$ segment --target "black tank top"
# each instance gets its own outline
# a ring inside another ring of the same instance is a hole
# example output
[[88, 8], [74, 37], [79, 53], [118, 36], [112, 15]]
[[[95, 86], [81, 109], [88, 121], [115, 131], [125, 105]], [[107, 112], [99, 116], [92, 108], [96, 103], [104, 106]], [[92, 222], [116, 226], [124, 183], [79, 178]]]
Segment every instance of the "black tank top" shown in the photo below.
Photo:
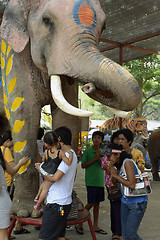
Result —
[[62, 159], [59, 158], [59, 155], [60, 151], [58, 151], [57, 156], [56, 158], [52, 158], [50, 157], [48, 152], [49, 150], [47, 152], [47, 157], [48, 157], [46, 161], [41, 165], [43, 166], [41, 166], [43, 170], [47, 172], [49, 174], [54, 174], [56, 171], [58, 167], [62, 160]]

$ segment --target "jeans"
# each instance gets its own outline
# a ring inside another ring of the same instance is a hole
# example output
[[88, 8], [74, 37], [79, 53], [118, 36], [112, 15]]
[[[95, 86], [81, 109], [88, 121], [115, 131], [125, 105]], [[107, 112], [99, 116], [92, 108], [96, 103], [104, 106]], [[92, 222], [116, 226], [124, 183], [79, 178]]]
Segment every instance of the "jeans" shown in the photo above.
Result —
[[142, 239], [137, 233], [140, 223], [143, 217], [147, 206], [147, 202], [139, 202], [141, 203], [137, 203], [127, 204], [121, 203], [121, 216], [122, 232], [123, 240], [142, 240]]

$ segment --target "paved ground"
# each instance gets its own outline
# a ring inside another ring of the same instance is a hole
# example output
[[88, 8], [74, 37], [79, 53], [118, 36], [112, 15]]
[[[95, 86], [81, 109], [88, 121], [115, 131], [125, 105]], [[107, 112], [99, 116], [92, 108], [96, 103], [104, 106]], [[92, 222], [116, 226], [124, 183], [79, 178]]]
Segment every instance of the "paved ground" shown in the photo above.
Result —
[[[153, 182], [153, 191], [151, 195], [149, 197], [148, 207], [140, 227], [139, 232], [140, 236], [145, 240], [160, 240], [160, 182]], [[100, 213], [99, 226], [108, 232], [108, 235], [105, 235], [97, 234], [97, 240], [111, 240], [110, 222], [109, 211], [109, 202], [107, 198], [100, 206]], [[76, 180], [75, 185], [75, 189], [79, 198], [83, 201], [84, 204], [86, 204], [86, 190], [84, 182], [84, 171], [85, 170], [81, 169], [80, 164], [78, 164], [78, 168]], [[88, 224], [86, 223], [85, 222], [84, 227], [85, 235], [81, 236], [76, 233], [75, 228], [71, 231], [67, 231], [66, 237], [72, 240], [90, 240], [92, 239], [89, 231]], [[38, 232], [40, 231], [35, 230], [33, 226], [24, 226], [31, 232], [30, 234], [20, 235], [16, 235], [16, 239], [19, 240], [34, 240], [38, 239]]]

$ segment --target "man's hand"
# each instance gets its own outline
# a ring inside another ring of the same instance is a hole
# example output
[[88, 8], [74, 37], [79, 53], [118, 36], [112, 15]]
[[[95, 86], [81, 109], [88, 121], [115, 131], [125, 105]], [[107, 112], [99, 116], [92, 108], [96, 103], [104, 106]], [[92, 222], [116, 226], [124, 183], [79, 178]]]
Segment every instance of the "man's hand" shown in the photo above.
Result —
[[100, 160], [101, 150], [98, 148], [96, 151], [96, 156], [97, 160]]

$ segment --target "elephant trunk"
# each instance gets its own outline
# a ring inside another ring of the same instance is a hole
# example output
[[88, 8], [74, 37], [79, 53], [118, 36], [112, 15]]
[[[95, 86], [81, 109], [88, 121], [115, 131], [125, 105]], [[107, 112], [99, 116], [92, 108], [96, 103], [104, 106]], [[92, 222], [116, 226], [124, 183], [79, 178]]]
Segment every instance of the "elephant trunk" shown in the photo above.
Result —
[[[105, 57], [98, 52], [90, 52], [88, 64], [87, 65], [86, 57], [81, 59], [81, 67], [83, 70], [83, 74], [79, 76], [84, 82], [84, 78], [87, 83], [82, 89], [88, 96], [96, 100], [109, 107], [125, 111], [131, 111], [137, 107], [140, 101], [141, 96], [137, 82], [134, 78], [128, 71], [118, 64]], [[82, 65], [84, 61], [85, 65]]]

